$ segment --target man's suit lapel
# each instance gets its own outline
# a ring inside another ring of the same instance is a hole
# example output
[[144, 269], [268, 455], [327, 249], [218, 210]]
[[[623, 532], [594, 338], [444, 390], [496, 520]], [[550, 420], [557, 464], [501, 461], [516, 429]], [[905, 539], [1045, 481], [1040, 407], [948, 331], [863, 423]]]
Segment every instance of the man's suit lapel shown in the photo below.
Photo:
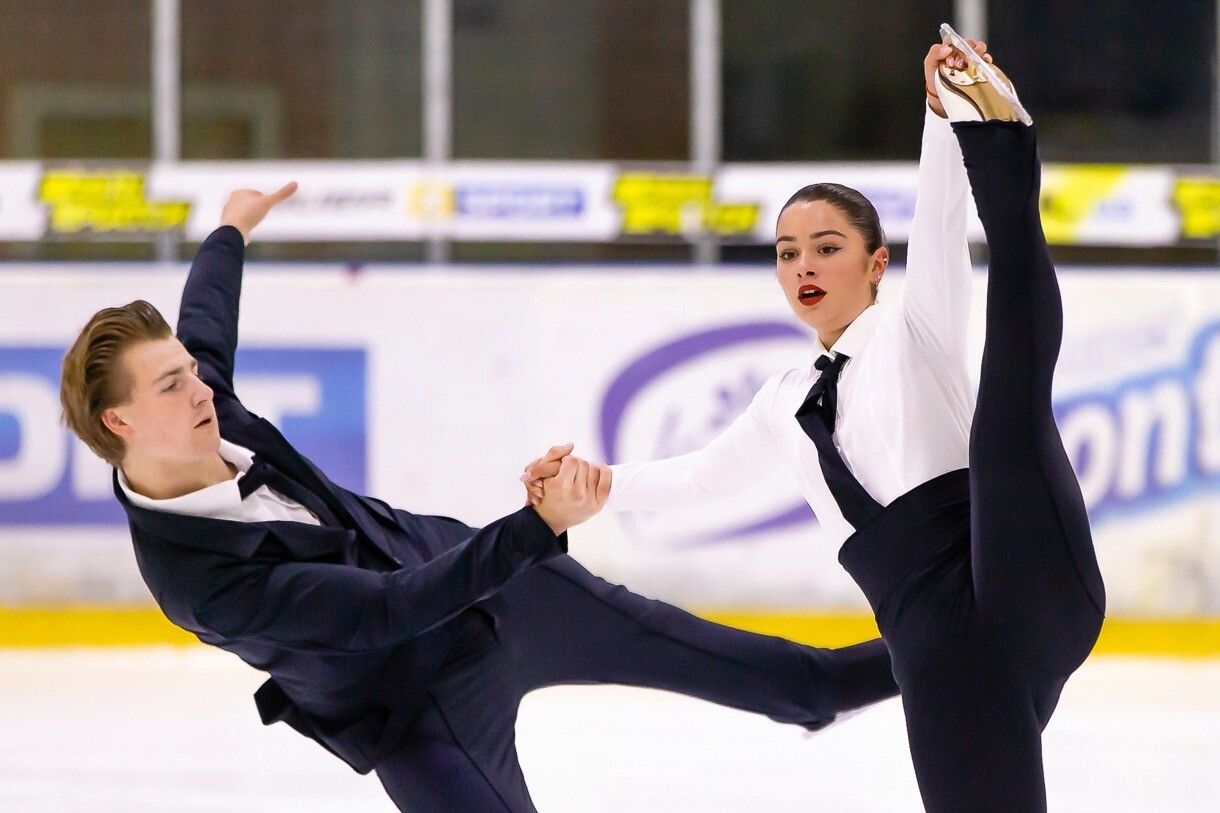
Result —
[[119, 486], [116, 473], [114, 477], [114, 493], [127, 512], [131, 525], [143, 534], [182, 547], [242, 558], [252, 558], [261, 548], [268, 535], [272, 536], [298, 560], [313, 560], [337, 557], [347, 564], [356, 564], [355, 532], [342, 528], [334, 528], [287, 521], [242, 522], [202, 517], [188, 517], [172, 513], [147, 509], [133, 504]]
[[336, 487], [321, 475], [291, 444], [274, 425], [262, 418], [251, 421], [237, 422], [220, 421], [222, 434], [226, 439], [244, 446], [264, 458], [274, 466], [318, 496], [345, 525], [358, 528], [384, 554], [394, 561], [399, 561], [385, 537], [385, 530], [365, 511], [353, 511], [341, 497]]

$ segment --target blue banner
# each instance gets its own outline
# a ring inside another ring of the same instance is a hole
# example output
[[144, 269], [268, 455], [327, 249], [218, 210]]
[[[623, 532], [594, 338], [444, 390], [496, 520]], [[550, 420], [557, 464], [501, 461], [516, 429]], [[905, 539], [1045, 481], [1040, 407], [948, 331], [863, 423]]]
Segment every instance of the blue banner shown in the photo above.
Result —
[[[124, 524], [125, 518], [112, 493], [110, 469], [62, 426], [58, 393], [63, 347], [0, 347], [0, 526]], [[248, 408], [275, 424], [295, 447], [342, 486], [361, 492], [366, 489], [367, 461], [366, 394], [367, 368], [364, 349], [318, 347], [283, 349], [248, 347], [237, 352], [236, 390]]]

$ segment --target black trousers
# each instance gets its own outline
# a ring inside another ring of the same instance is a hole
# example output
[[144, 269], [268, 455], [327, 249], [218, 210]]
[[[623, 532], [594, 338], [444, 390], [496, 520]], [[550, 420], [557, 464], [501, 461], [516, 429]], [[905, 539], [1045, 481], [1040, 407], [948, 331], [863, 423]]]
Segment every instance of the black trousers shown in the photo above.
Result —
[[1104, 612], [1104, 593], [1082, 496], [1052, 415], [1051, 386], [1062, 334], [1062, 302], [1041, 226], [1038, 205], [1040, 171], [1033, 129], [1017, 123], [954, 124], [990, 251], [985, 344], [979, 390], [969, 444], [969, 467], [933, 479], [893, 501], [845, 542], [839, 558], [867, 595], [891, 652], [895, 676], [900, 687], [913, 762], [925, 808], [936, 813], [1036, 813], [1047, 810], [1040, 739], [1068, 677], [1086, 658], [1098, 636]]
[[[954, 123], [989, 248], [989, 267], [985, 341], [980, 382], [970, 440], [971, 544], [980, 611], [996, 617], [1012, 616], [1028, 628], [1033, 618], [1044, 617], [1035, 630], [1051, 635], [1042, 657], [1055, 660], [1056, 643], [1081, 645], [1051, 618], [1054, 609], [1090, 608], [1093, 622], [1098, 624], [1106, 602], [1083, 497], [1054, 419], [1052, 408], [1052, 382], [1063, 334], [1062, 298], [1042, 229], [1039, 210], [1040, 170], [1034, 128], [1015, 123]], [[1072, 612], [1067, 626], [1080, 619]]]
[[642, 597], [594, 576], [567, 556], [538, 566], [517, 577], [481, 609], [466, 612], [456, 622], [465, 625], [459, 643], [428, 693], [429, 699], [403, 744], [377, 766], [376, 773], [394, 802], [402, 811], [535, 811], [515, 751], [514, 727], [519, 703], [528, 691], [557, 684], [611, 683], [662, 689], [769, 716], [777, 721], [815, 728], [838, 714], [897, 694], [887, 650], [881, 639], [837, 650], [819, 649], [709, 623], [670, 605]]

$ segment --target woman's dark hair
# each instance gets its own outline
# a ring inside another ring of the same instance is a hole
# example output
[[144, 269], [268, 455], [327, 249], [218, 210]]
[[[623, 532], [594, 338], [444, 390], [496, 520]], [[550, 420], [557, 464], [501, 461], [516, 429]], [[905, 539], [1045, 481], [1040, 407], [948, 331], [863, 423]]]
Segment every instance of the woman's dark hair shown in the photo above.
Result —
[[871, 202], [857, 190], [837, 183], [817, 183], [803, 187], [793, 194], [780, 210], [780, 214], [795, 203], [802, 202], [824, 201], [836, 207], [847, 217], [850, 224], [863, 236], [867, 252], [871, 253], [887, 243], [877, 211]]
[[[872, 203], [860, 192], [850, 187], [835, 183], [815, 183], [801, 188], [791, 196], [781, 209], [780, 214], [793, 204], [817, 201], [824, 201], [838, 209], [845, 215], [852, 227], [858, 231], [864, 239], [866, 250], [870, 254], [887, 244], [878, 213]], [[873, 300], [877, 295], [877, 285], [873, 284]]]

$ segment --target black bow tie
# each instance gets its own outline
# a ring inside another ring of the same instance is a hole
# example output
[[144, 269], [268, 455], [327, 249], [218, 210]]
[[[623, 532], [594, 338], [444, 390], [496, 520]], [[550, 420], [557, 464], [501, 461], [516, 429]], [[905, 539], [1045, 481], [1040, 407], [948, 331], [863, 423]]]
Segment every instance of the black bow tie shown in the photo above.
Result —
[[316, 515], [322, 524], [334, 527], [343, 527], [335, 515], [327, 506], [324, 500], [302, 485], [289, 477], [264, 460], [256, 456], [251, 468], [236, 482], [243, 500], [264, 484], [284, 496], [293, 500]]
[[802, 406], [801, 411], [806, 411], [810, 409], [819, 415], [831, 433], [835, 430], [837, 403], [837, 381], [843, 367], [850, 357], [839, 352], [833, 359], [827, 355], [820, 356], [814, 363], [815, 368], [820, 371], [821, 375], [811, 388]]

